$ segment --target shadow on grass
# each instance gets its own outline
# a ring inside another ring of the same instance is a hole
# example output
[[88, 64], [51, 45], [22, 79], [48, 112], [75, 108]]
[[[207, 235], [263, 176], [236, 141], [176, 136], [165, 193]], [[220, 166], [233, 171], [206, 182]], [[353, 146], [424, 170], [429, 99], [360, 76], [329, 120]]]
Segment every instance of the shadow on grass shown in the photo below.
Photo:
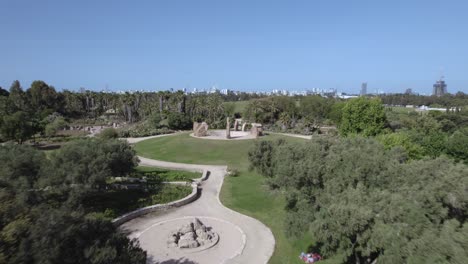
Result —
[[309, 245], [307, 248], [307, 252], [309, 253], [313, 252], [311, 253], [316, 253], [321, 254], [320, 249], [323, 245], [322, 243], [317, 242], [317, 243]]
[[190, 260], [183, 257], [179, 259], [172, 259], [160, 262], [157, 262], [152, 259], [152, 257], [148, 257], [147, 263], [150, 264], [201, 264], [201, 263]]

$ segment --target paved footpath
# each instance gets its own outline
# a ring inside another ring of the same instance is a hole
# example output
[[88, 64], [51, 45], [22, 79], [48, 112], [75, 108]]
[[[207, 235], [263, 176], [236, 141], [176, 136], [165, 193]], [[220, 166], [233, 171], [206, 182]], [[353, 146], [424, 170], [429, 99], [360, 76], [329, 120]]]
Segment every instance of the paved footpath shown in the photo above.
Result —
[[[218, 198], [224, 178], [227, 173], [227, 166], [222, 166], [187, 164], [161, 161], [140, 157], [141, 165], [160, 167], [179, 170], [198, 171], [206, 170], [210, 172], [207, 180], [201, 183], [201, 195], [196, 201], [184, 206], [162, 212], [151, 213], [122, 224], [121, 229], [129, 233], [129, 238], [138, 238], [142, 247], [148, 252], [149, 263], [172, 264], [186, 263], [188, 264], [247, 263], [259, 264], [268, 262], [274, 251], [275, 240], [271, 230], [258, 220], [241, 214], [223, 206]], [[161, 234], [173, 231], [164, 229], [172, 228], [170, 222], [174, 222], [197, 215], [203, 221], [213, 224], [213, 231], [216, 227], [221, 239], [216, 246], [211, 249], [192, 254], [179, 255], [167, 253], [167, 249], [161, 250], [166, 241], [161, 241]]]

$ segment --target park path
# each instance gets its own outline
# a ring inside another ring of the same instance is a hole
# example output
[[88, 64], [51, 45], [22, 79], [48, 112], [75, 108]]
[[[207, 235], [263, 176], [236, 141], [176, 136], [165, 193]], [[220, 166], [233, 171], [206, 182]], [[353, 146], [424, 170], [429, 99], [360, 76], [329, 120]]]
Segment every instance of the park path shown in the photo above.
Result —
[[[171, 169], [193, 171], [200, 171], [205, 170], [209, 171], [209, 175], [206, 181], [201, 182], [201, 195], [197, 200], [187, 205], [162, 212], [153, 213], [139, 217], [123, 224], [120, 228], [128, 233], [130, 238], [138, 238], [146, 233], [145, 241], [141, 245], [148, 253], [150, 263], [179, 264], [185, 263], [198, 264], [236, 263], [240, 264], [251, 263], [259, 264], [268, 262], [273, 253], [275, 245], [275, 240], [271, 230], [262, 223], [255, 219], [232, 210], [222, 205], [219, 198], [220, 191], [223, 183], [224, 178], [227, 174], [227, 166], [188, 164], [162, 161], [139, 157], [141, 164], [147, 166], [161, 167]], [[195, 254], [188, 254], [182, 258], [177, 259], [170, 256], [162, 256], [158, 254], [158, 249], [153, 245], [160, 245], [162, 241], [156, 241], [156, 235], [151, 239], [151, 232], [160, 232], [168, 230], [159, 230], [165, 226], [160, 223], [192, 216], [195, 216], [215, 219], [229, 223], [241, 230], [241, 236], [235, 233], [231, 230], [219, 230], [220, 233], [231, 234], [239, 241], [229, 241], [229, 234], [219, 239], [224, 243], [236, 244], [237, 250], [226, 252], [221, 249], [212, 249]], [[134, 140], [128, 142], [140, 142]]]

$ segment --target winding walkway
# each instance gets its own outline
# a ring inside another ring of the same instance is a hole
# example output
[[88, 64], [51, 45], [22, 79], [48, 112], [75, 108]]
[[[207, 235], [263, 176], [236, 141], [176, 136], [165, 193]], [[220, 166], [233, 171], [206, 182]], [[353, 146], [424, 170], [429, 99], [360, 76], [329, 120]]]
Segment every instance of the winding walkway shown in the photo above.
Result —
[[[139, 157], [141, 165], [160, 167], [179, 170], [198, 171], [206, 170], [210, 172], [208, 179], [201, 183], [201, 195], [197, 200], [187, 205], [162, 212], [151, 213], [122, 224], [121, 229], [127, 232], [130, 238], [137, 238], [140, 242], [141, 247], [148, 252], [148, 263], [173, 264], [188, 264], [251, 263], [259, 264], [268, 262], [274, 251], [275, 240], [271, 230], [258, 220], [241, 214], [223, 206], [218, 198], [227, 170], [226, 166], [188, 164], [162, 161]], [[213, 227], [220, 235], [220, 239], [217, 245], [210, 249], [196, 253], [184, 254], [166, 249], [165, 235], [174, 229], [175, 223], [179, 224], [187, 221], [195, 216]], [[141, 140], [129, 140], [133, 144]]]

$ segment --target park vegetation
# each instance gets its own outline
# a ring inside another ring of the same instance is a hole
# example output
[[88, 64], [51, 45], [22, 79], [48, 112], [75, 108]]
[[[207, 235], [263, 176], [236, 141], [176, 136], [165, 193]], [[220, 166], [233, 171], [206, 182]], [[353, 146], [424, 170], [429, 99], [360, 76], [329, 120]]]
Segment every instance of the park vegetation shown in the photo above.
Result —
[[[186, 94], [180, 91], [140, 92], [119, 94], [88, 91], [73, 92], [65, 90], [60, 92], [43, 81], [35, 81], [25, 91], [16, 80], [8, 91], [0, 88], [0, 143], [0, 169], [0, 263], [146, 263], [146, 254], [135, 241], [129, 239], [111, 224], [111, 219], [130, 210], [156, 203], [164, 203], [184, 196], [191, 190], [180, 186], [164, 186], [162, 181], [188, 181], [200, 175], [138, 167], [135, 150], [116, 138], [156, 135], [191, 129], [193, 121], [205, 121], [213, 128], [225, 128], [227, 117], [262, 123], [266, 131], [296, 133], [313, 135], [313, 139], [306, 143], [266, 140], [257, 141], [248, 154], [251, 169], [261, 174], [270, 189], [284, 193], [286, 201], [285, 233], [290, 237], [312, 237], [311, 246], [323, 255], [340, 263], [461, 263], [468, 258], [468, 227], [466, 223], [468, 206], [468, 95], [461, 93], [443, 96], [389, 95], [345, 100], [319, 96], [260, 96], [243, 93], [223, 95], [218, 93]], [[161, 147], [156, 154], [153, 146], [137, 144], [138, 154], [191, 162], [190, 155], [195, 156], [204, 163], [226, 163], [222, 156], [229, 160], [230, 171], [238, 170], [235, 179], [259, 174], [246, 172], [247, 162], [243, 144], [237, 143], [228, 149], [240, 147], [238, 152], [216, 148], [217, 143], [207, 142], [192, 151], [184, 146], [195, 139], [186, 137], [179, 145], [178, 153], [165, 153], [169, 148], [160, 141]], [[65, 138], [70, 142], [53, 151], [45, 152], [32, 147], [36, 139], [63, 140], [62, 131], [72, 125], [107, 125], [114, 122], [123, 123], [124, 127], [104, 129], [95, 139], [83, 139], [83, 135]], [[146, 179], [143, 190], [114, 189], [118, 177]], [[404, 105], [425, 105], [447, 109], [447, 111], [417, 111]], [[206, 146], [214, 150], [200, 156]], [[183, 149], [185, 156], [181, 158], [179, 149]], [[330, 128], [324, 136], [322, 128]]]
[[251, 168], [263, 175], [271, 189], [277, 189], [285, 193], [287, 201], [286, 207], [287, 215], [285, 222], [287, 234], [291, 237], [300, 237], [309, 232], [315, 240], [311, 248], [328, 257], [332, 257], [340, 263], [463, 263], [468, 257], [468, 177], [468, 151], [468, 111], [459, 109], [455, 111], [419, 113], [413, 110], [399, 110], [392, 107], [385, 108], [380, 99], [361, 98], [348, 100], [341, 109], [338, 125], [339, 137], [321, 136], [315, 137], [307, 144], [288, 143], [284, 140], [257, 142], [249, 153]]
[[[137, 241], [129, 239], [110, 222], [113, 217], [137, 208], [159, 203], [164, 203], [184, 197], [192, 191], [190, 187], [161, 184], [161, 181], [194, 178], [193, 173], [187, 173], [145, 168], [136, 169], [137, 159], [135, 152], [126, 142], [116, 140], [89, 139], [70, 142], [59, 149], [47, 154], [26, 145], [8, 144], [0, 147], [0, 172], [0, 263], [146, 263], [146, 254], [139, 246]], [[117, 177], [125, 178], [127, 175], [136, 178], [148, 177], [143, 188], [132, 190], [116, 188], [114, 182]]]

